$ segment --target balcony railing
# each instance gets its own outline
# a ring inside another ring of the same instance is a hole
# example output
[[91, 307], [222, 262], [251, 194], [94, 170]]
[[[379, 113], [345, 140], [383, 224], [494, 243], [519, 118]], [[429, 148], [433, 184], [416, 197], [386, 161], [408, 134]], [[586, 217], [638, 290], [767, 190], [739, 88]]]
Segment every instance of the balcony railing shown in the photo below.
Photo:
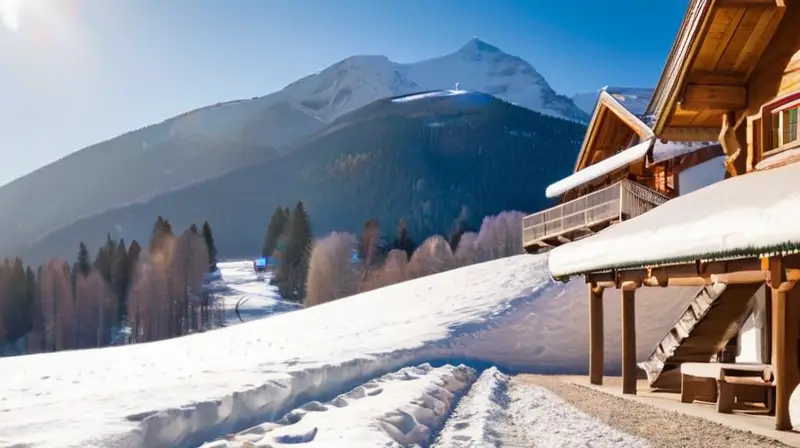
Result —
[[535, 249], [559, 245], [593, 233], [599, 228], [640, 215], [667, 201], [669, 198], [644, 186], [628, 180], [624, 180], [603, 189], [538, 213], [526, 216], [523, 220], [523, 243], [525, 247]]

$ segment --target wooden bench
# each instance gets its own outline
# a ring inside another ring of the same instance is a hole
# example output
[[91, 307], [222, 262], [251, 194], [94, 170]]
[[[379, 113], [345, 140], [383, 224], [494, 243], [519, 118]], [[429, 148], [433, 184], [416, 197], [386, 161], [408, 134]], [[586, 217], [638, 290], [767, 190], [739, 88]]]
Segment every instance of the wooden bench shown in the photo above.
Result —
[[697, 399], [716, 402], [718, 413], [731, 413], [738, 395], [746, 395], [749, 390], [751, 397], [754, 388], [761, 392], [756, 400], [749, 399], [745, 401], [761, 401], [772, 413], [774, 401], [772, 397], [774, 390], [774, 370], [772, 366], [767, 364], [703, 363], [682, 363], [681, 368], [681, 403], [691, 403]]

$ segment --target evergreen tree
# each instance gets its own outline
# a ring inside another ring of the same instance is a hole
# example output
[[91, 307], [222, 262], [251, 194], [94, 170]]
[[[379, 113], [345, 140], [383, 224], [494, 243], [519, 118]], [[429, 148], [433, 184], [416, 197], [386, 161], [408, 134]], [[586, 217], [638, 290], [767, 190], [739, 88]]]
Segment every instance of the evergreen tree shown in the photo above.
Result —
[[398, 225], [398, 232], [396, 237], [392, 244], [392, 249], [396, 249], [404, 251], [409, 259], [413, 253], [415, 246], [413, 241], [409, 234], [406, 223], [405, 219], [401, 218]]
[[88, 249], [84, 242], [80, 242], [79, 249], [77, 260], [77, 270], [81, 275], [86, 276], [90, 273], [92, 266], [92, 262], [89, 254]]
[[129, 261], [125, 241], [121, 239], [114, 252], [112, 263], [112, 283], [111, 288], [117, 299], [117, 314], [116, 318], [118, 325], [125, 321], [127, 309], [127, 300], [130, 282], [130, 272]]
[[149, 253], [152, 255], [163, 250], [165, 244], [173, 235], [172, 228], [170, 222], [159, 215], [152, 231], [149, 247]]
[[300, 200], [292, 211], [288, 224], [286, 248], [276, 276], [283, 298], [298, 300], [303, 297], [303, 288], [307, 274], [308, 253], [313, 240], [313, 236], [309, 217], [302, 202]]
[[217, 250], [215, 246], [214, 239], [211, 227], [208, 221], [205, 221], [202, 228], [202, 234], [208, 251], [209, 265], [209, 272], [213, 272], [217, 270]]
[[266, 233], [264, 242], [261, 253], [263, 257], [268, 257], [272, 255], [276, 247], [278, 238], [287, 230], [289, 219], [288, 209], [284, 209], [279, 206], [274, 212], [270, 220]]
[[140, 256], [142, 250], [140, 245], [137, 240], [133, 240], [130, 245], [128, 251], [128, 266], [132, 269], [134, 269], [139, 260]]

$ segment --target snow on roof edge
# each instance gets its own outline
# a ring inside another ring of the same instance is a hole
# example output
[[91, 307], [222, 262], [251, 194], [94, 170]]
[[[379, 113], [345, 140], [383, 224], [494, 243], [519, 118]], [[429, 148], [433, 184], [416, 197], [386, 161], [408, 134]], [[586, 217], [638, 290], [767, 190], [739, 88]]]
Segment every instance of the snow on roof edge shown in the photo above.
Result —
[[648, 163], [650, 165], [661, 163], [682, 156], [687, 155], [708, 147], [719, 145], [719, 141], [691, 141], [687, 142], [679, 141], [664, 141], [657, 139], [654, 143]]
[[[549, 253], [548, 266], [554, 279], [613, 269], [631, 269], [689, 263], [698, 260], [712, 261], [792, 254], [800, 252], [800, 228], [796, 224], [800, 219], [800, 208], [795, 206], [800, 200], [800, 186], [790, 182], [800, 176], [800, 162], [761, 172], [754, 172], [724, 180], [671, 200], [644, 214], [606, 229], [593, 236], [555, 248]], [[776, 185], [794, 185], [791, 189], [779, 197], [768, 194]]]
[[608, 174], [629, 164], [637, 160], [645, 157], [654, 139], [650, 138], [642, 142], [597, 163], [589, 166], [566, 177], [548, 186], [545, 191], [546, 197], [551, 198], [557, 197], [572, 189], [585, 184], [604, 175]]

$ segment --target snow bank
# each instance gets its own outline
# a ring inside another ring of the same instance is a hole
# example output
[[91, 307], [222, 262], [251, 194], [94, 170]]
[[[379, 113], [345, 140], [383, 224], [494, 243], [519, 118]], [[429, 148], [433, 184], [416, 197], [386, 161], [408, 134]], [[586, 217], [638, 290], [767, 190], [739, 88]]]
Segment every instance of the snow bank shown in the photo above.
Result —
[[506, 418], [506, 409], [508, 405], [507, 389], [510, 378], [493, 367], [485, 370], [466, 396], [460, 401], [455, 411], [444, 427], [433, 447], [438, 448], [450, 448], [462, 446], [501, 446], [502, 436], [499, 430]]
[[322, 447], [339, 446], [371, 448], [377, 446], [428, 444], [432, 436], [443, 424], [459, 397], [474, 381], [477, 373], [472, 369], [463, 365], [456, 367], [448, 365], [437, 368], [424, 364], [417, 367], [408, 367], [368, 382], [324, 404], [317, 401], [312, 401], [292, 411], [275, 423], [268, 423], [251, 428], [235, 436], [229, 441], [219, 441], [206, 444], [202, 448], [245, 447], [254, 445], [277, 447], [299, 443]]
[[21, 443], [44, 447], [69, 446], [137, 447], [196, 446], [204, 442], [276, 418], [310, 400], [324, 401], [378, 376], [409, 365], [420, 364], [447, 350], [452, 341], [482, 331], [497, 319], [513, 310], [516, 302], [536, 299], [551, 284], [543, 256], [521, 256], [477, 265], [395, 285], [331, 303], [208, 332], [146, 344], [0, 359], [0, 394], [3, 417], [0, 421], [0, 444]]

